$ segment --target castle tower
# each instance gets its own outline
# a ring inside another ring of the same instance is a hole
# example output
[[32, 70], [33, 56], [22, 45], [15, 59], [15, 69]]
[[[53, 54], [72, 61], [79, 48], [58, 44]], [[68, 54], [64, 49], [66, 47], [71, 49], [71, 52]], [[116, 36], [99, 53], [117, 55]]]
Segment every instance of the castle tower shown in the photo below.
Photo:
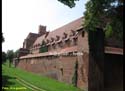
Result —
[[40, 25], [39, 24], [39, 28], [38, 32], [39, 36], [44, 35], [46, 32], [46, 26]]

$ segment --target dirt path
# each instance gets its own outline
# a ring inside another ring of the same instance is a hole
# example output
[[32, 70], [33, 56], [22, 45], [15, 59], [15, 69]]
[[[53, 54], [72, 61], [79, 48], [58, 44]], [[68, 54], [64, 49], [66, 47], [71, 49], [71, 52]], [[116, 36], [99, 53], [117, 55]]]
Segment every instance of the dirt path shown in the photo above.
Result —
[[24, 86], [32, 90], [33, 91], [47, 91], [36, 86], [31, 84], [32, 83], [27, 82], [24, 80], [16, 76], [16, 78], [17, 82], [18, 82]]

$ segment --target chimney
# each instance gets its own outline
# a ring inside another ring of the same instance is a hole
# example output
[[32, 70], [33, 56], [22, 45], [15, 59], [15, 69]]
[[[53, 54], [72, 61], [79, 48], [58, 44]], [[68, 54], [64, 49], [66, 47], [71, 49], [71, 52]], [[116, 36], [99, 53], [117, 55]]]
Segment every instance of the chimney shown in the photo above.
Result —
[[39, 29], [38, 33], [40, 36], [45, 34], [46, 32], [46, 26], [40, 25], [39, 24]]

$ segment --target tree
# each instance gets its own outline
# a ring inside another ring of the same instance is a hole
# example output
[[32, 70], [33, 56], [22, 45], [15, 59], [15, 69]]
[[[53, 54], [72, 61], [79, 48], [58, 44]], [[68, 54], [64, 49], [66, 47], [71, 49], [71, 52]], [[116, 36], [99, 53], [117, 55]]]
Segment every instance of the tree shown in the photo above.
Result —
[[14, 53], [13, 50], [8, 50], [7, 53], [7, 58], [9, 61], [9, 67], [11, 67], [11, 63], [12, 63], [14, 57]]
[[80, 1], [78, 0], [57, 0], [64, 4], [70, 7], [71, 8], [73, 8], [75, 5], [75, 1]]
[[18, 58], [19, 49], [18, 51], [17, 49], [14, 53], [14, 57], [17, 58]]
[[123, 34], [123, 22], [122, 7], [123, 3], [119, 0], [90, 0], [86, 5], [85, 20], [84, 27], [85, 25], [86, 30], [96, 30], [97, 27], [102, 28], [104, 29], [106, 37], [108, 37], [115, 36], [117, 39], [122, 40]]
[[2, 52], [2, 63], [6, 62], [6, 53], [4, 52]]
[[[100, 41], [104, 36], [98, 38], [98, 36], [101, 36], [101, 34], [105, 33], [105, 38], [114, 37], [121, 42], [123, 42], [123, 0], [89, 0], [86, 4], [86, 11], [84, 12], [84, 16], [85, 22], [84, 20], [83, 26], [88, 33], [89, 45], [89, 70], [88, 79], [89, 91], [104, 91], [104, 79], [103, 75], [104, 71], [104, 40], [102, 41]], [[75, 6], [75, 1], [77, 0], [57, 0], [64, 4], [70, 7], [71, 8]], [[100, 70], [98, 71], [96, 70], [97, 66]], [[99, 34], [97, 37], [96, 34]], [[98, 80], [98, 79], [102, 79], [103, 80]], [[93, 80], [96, 79], [97, 81]], [[101, 33], [96, 33], [99, 32]], [[94, 45], [94, 49], [93, 47]], [[97, 40], [99, 41], [96, 41]], [[93, 74], [94, 73], [96, 74]]]
[[[85, 16], [84, 15], [85, 21], [83, 25], [86, 29], [87, 30], [97, 31], [96, 30], [97, 26], [99, 28], [103, 28], [105, 31], [106, 38], [107, 37], [115, 36], [118, 40], [123, 41], [123, 0], [89, 0], [86, 4], [86, 11], [84, 12]], [[75, 1], [80, 1], [78, 0], [57, 0], [64, 4], [70, 7], [70, 8], [75, 7]]]

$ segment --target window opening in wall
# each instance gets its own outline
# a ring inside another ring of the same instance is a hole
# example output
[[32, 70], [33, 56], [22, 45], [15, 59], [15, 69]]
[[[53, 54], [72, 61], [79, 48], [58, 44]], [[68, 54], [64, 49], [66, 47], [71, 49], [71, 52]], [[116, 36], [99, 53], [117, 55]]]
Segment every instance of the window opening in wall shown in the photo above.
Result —
[[74, 36], [75, 35], [75, 31], [71, 30], [71, 32], [70, 36]]
[[67, 35], [64, 31], [63, 35], [63, 39], [66, 39], [67, 37]]
[[54, 42], [54, 39], [55, 38], [51, 37], [51, 42]]
[[82, 31], [82, 37], [84, 37], [84, 31]]
[[62, 76], [63, 74], [63, 68], [60, 69]]

